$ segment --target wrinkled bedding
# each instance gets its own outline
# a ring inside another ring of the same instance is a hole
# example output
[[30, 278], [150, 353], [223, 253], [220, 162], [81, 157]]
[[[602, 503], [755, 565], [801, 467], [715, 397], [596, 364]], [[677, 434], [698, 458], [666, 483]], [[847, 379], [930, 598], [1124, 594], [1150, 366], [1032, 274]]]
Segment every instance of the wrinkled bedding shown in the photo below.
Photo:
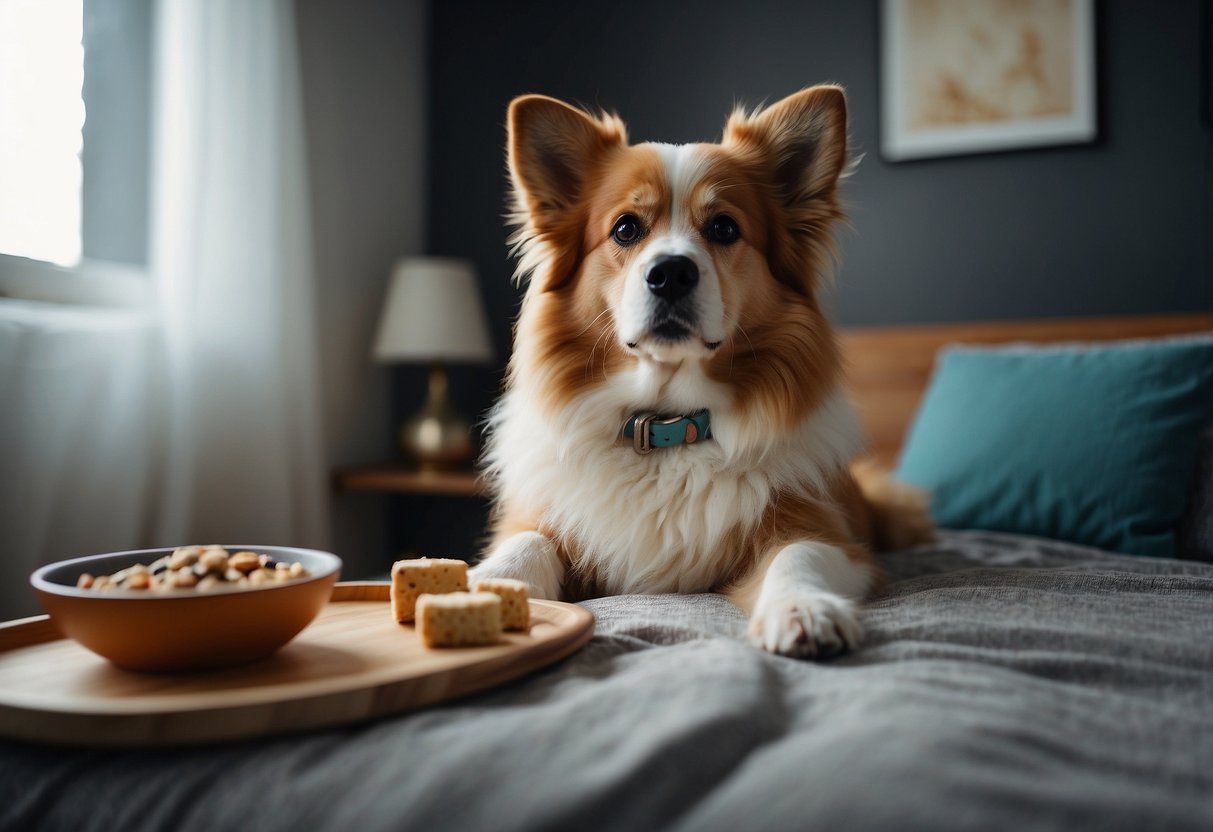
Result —
[[594, 829], [764, 830], [809, 829], [1212, 829], [1213, 825], [1213, 565], [1120, 556], [1044, 540], [982, 533], [949, 533], [932, 546], [883, 558], [893, 580], [866, 608], [866, 645], [852, 655], [817, 664], [765, 655], [743, 643], [744, 616], [720, 596], [626, 596], [585, 602], [597, 617], [597, 634], [585, 649], [552, 669], [488, 694], [369, 724], [249, 743], [150, 752], [83, 750], [0, 743], [0, 828], [21, 829], [473, 830]]

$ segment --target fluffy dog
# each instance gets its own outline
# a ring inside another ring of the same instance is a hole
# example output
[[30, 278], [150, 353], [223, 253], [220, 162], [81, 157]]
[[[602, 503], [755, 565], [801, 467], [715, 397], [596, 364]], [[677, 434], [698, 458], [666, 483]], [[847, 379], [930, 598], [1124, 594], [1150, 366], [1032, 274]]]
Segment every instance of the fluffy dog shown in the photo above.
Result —
[[734, 111], [718, 144], [630, 144], [618, 116], [590, 113], [545, 96], [523, 95], [509, 105], [508, 145], [519, 278], [528, 281], [504, 395], [492, 413], [486, 462], [495, 501], [492, 543], [472, 576], [521, 578], [538, 598], [574, 598], [597, 594], [721, 591], [751, 615], [749, 638], [759, 648], [785, 655], [820, 657], [855, 647], [862, 638], [857, 606], [881, 579], [871, 550], [912, 544], [932, 536], [924, 496], [875, 472], [858, 476], [850, 464], [861, 447], [860, 425], [845, 393], [839, 349], [818, 300], [832, 253], [831, 229], [843, 216], [837, 189], [848, 167], [846, 102], [839, 86], [811, 86], [759, 112]]

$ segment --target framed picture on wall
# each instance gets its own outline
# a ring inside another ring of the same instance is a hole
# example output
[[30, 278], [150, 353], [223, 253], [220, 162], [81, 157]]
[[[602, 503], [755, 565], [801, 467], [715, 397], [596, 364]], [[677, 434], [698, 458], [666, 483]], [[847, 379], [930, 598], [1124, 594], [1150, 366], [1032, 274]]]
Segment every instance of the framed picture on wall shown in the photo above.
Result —
[[883, 0], [881, 28], [881, 153], [892, 161], [1091, 142], [1097, 137], [1093, 0]]

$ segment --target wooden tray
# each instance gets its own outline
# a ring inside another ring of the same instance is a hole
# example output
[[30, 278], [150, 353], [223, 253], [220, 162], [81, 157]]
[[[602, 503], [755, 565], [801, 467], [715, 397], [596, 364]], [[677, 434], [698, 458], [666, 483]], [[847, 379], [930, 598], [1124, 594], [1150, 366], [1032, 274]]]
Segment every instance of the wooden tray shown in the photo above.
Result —
[[39, 742], [78, 745], [145, 746], [224, 741], [347, 723], [415, 708], [483, 690], [524, 675], [568, 656], [587, 642], [594, 631], [591, 613], [572, 604], [532, 600], [530, 633], [507, 633], [498, 646], [428, 649], [422, 646], [412, 627], [395, 624], [389, 612], [387, 583], [337, 583], [330, 604], [298, 637], [271, 658], [245, 667], [198, 674], [144, 675], [121, 670], [61, 635], [48, 615], [0, 624], [0, 736]]

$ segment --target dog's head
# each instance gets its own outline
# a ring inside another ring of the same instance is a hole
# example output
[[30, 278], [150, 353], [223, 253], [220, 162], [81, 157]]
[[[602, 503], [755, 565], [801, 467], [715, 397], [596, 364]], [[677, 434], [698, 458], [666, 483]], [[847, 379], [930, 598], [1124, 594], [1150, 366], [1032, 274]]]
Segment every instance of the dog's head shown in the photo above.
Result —
[[813, 86], [756, 113], [734, 112], [719, 144], [628, 144], [624, 125], [616, 116], [591, 114], [548, 97], [529, 95], [514, 99], [509, 110], [509, 167], [514, 186], [519, 272], [530, 279], [521, 325], [528, 338], [519, 337], [514, 373], [520, 361], [546, 376], [549, 395], [568, 396], [614, 370], [637, 365], [677, 366], [697, 362], [705, 375], [793, 422], [808, 403], [805, 389], [832, 389], [838, 370], [833, 340], [818, 307], [818, 286], [828, 263], [831, 224], [842, 216], [837, 191], [847, 158], [845, 97], [837, 86]]

